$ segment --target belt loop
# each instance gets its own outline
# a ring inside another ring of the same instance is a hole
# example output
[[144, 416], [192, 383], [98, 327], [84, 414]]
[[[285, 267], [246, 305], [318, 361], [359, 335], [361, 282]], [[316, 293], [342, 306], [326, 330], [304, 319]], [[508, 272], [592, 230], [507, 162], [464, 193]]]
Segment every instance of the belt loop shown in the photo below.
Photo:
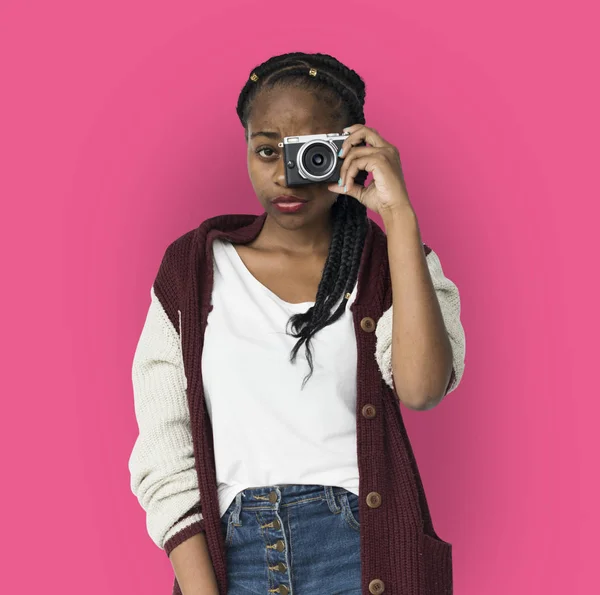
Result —
[[233, 524], [237, 525], [237, 526], [241, 525], [240, 518], [240, 514], [242, 507], [242, 491], [239, 491], [236, 495], [235, 499], [235, 503], [236, 503], [231, 515]]
[[341, 509], [336, 502], [335, 497], [334, 491], [332, 486], [325, 486], [325, 494], [327, 502], [332, 513], [339, 513]]

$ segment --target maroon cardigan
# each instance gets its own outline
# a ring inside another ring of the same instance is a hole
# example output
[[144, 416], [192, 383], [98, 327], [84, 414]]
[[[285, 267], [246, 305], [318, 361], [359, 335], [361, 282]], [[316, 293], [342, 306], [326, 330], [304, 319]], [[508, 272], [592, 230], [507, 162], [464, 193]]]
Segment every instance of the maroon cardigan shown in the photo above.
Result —
[[[440, 539], [435, 532], [419, 472], [403, 420], [398, 395], [384, 382], [375, 358], [375, 324], [392, 303], [391, 281], [388, 262], [386, 234], [370, 219], [360, 266], [356, 299], [350, 308], [353, 314], [357, 346], [357, 388], [356, 421], [360, 503], [359, 507], [362, 579], [362, 594], [411, 595], [451, 595], [453, 588], [452, 563], [452, 545]], [[266, 217], [262, 215], [223, 215], [209, 219], [172, 242], [166, 249], [154, 283], [155, 292], [181, 338], [199, 490], [199, 505], [182, 517], [201, 511], [201, 521], [183, 529], [168, 540], [164, 547], [167, 555], [178, 545], [195, 534], [204, 531], [221, 595], [227, 595], [226, 555], [221, 528], [211, 423], [205, 403], [201, 370], [201, 360], [207, 317], [212, 308], [211, 299], [213, 280], [212, 242], [216, 238], [223, 238], [235, 243], [248, 243], [258, 236]], [[182, 595], [175, 578], [173, 595]], [[431, 249], [424, 244], [426, 256]]]

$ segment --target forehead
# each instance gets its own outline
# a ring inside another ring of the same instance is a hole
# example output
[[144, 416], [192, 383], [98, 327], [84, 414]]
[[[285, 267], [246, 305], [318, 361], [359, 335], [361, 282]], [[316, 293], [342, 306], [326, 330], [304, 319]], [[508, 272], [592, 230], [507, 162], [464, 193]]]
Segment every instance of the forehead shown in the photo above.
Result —
[[248, 133], [265, 130], [279, 132], [281, 137], [327, 131], [335, 124], [330, 110], [326, 104], [316, 98], [308, 91], [296, 88], [275, 88], [262, 91], [254, 100], [248, 123]]

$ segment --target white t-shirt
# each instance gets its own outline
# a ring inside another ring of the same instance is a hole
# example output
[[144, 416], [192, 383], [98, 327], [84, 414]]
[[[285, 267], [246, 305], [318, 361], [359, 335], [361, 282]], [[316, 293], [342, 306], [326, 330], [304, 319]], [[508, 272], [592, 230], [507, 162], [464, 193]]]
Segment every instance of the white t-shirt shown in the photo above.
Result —
[[340, 319], [316, 333], [311, 340], [314, 372], [301, 391], [302, 380], [310, 371], [303, 344], [293, 365], [289, 360], [291, 351], [298, 339], [286, 334], [286, 325], [291, 315], [308, 310], [315, 302], [291, 304], [282, 300], [252, 275], [231, 243], [217, 238], [213, 243], [214, 267], [213, 308], [208, 317], [202, 360], [202, 370], [206, 401], [212, 424], [220, 510], [223, 515], [239, 490], [251, 487], [288, 484], [310, 484], [340, 486], [358, 495], [359, 484], [356, 439], [356, 372], [357, 352], [353, 318], [350, 307], [356, 296], [357, 284]]

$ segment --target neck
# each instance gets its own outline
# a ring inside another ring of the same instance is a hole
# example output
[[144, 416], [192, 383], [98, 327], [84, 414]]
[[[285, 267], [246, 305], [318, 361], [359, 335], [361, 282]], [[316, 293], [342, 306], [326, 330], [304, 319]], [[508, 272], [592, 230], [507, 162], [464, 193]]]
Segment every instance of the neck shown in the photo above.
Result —
[[307, 226], [296, 229], [288, 229], [281, 226], [268, 215], [257, 241], [265, 248], [295, 255], [311, 255], [328, 253], [332, 235], [332, 224], [330, 213], [326, 218]]

